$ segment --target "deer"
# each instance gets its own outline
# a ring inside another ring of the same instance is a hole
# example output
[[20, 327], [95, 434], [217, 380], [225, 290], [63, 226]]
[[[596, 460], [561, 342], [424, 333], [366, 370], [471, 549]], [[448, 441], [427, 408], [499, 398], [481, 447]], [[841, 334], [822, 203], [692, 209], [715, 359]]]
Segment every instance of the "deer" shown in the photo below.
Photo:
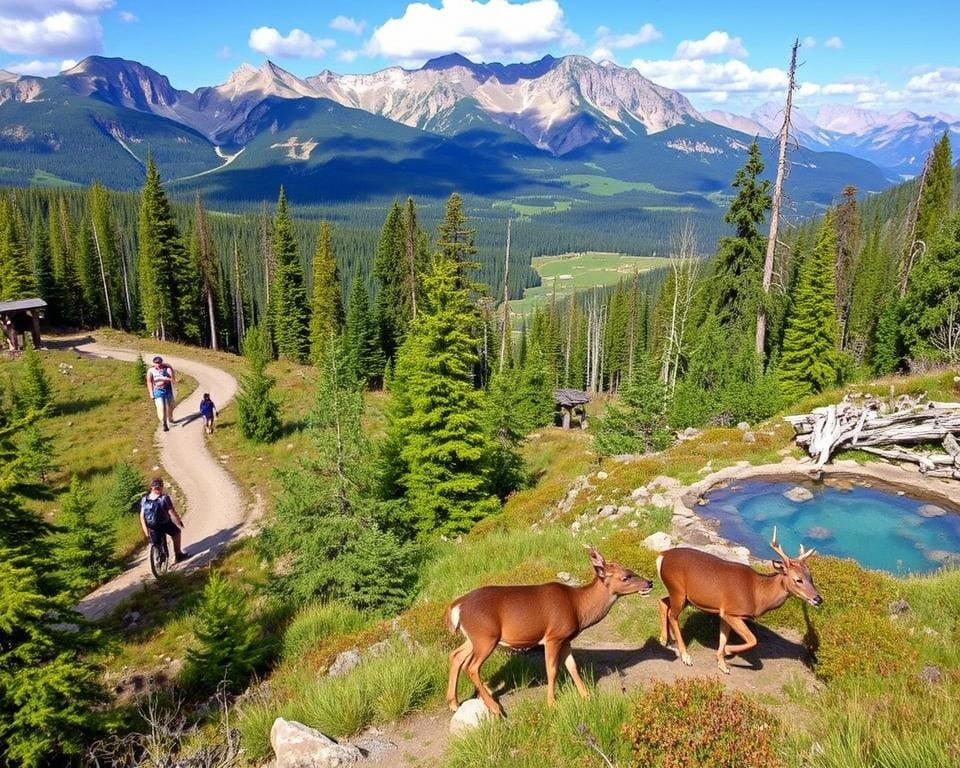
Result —
[[596, 548], [589, 547], [589, 557], [595, 576], [587, 586], [577, 587], [556, 582], [536, 585], [480, 587], [454, 600], [447, 609], [445, 620], [451, 634], [460, 634], [466, 639], [450, 656], [447, 702], [452, 711], [458, 710], [457, 687], [460, 673], [464, 666], [480, 697], [490, 712], [498, 718], [504, 712], [480, 677], [480, 668], [498, 645], [517, 651], [527, 650], [539, 645], [544, 647], [548, 689], [547, 698], [549, 706], [555, 705], [555, 678], [562, 661], [582, 698], [589, 698], [589, 692], [580, 677], [570, 643], [585, 629], [601, 621], [621, 596], [637, 593], [649, 596], [653, 586], [652, 581], [615, 562], [607, 562]]
[[[781, 560], [772, 560], [774, 574], [763, 574], [746, 565], [725, 560], [708, 553], [688, 548], [675, 548], [663, 552], [656, 560], [658, 574], [669, 594], [660, 600], [660, 643], [667, 647], [671, 634], [676, 640], [678, 654], [683, 663], [689, 667], [693, 663], [682, 638], [678, 618], [688, 602], [703, 611], [720, 615], [720, 636], [717, 657], [719, 671], [730, 674], [724, 658], [751, 650], [757, 645], [757, 639], [746, 624], [746, 619], [754, 619], [782, 605], [792, 594], [817, 608], [823, 603], [805, 561], [815, 554], [815, 549], [805, 550], [801, 543], [798, 557], [790, 559], [778, 544], [775, 527], [770, 545]], [[731, 629], [744, 641], [740, 644], [728, 645]]]

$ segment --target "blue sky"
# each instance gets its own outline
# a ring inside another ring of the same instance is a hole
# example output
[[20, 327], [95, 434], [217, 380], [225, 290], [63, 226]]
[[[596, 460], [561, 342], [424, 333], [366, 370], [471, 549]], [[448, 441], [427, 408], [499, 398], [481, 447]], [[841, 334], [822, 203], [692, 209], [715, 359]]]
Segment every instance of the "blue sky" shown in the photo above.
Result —
[[960, 11], [956, 2], [929, 0], [912, 7], [892, 0], [784, 3], [667, 2], [663, 0], [624, 2], [589, 0], [454, 0], [351, 2], [292, 2], [175, 0], [0, 0], [0, 68], [46, 76], [92, 53], [135, 59], [167, 75], [175, 87], [189, 89], [220, 83], [243, 61], [257, 65], [269, 58], [299, 77], [329, 69], [343, 73], [369, 72], [396, 64], [414, 68], [430, 57], [457, 50], [476, 61], [517, 61], [576, 53], [635, 67], [655, 82], [680, 90], [699, 108], [745, 113], [768, 99], [782, 100], [789, 47], [794, 36], [802, 39], [799, 104], [809, 108], [833, 101], [891, 112], [904, 107], [920, 112], [960, 114]]

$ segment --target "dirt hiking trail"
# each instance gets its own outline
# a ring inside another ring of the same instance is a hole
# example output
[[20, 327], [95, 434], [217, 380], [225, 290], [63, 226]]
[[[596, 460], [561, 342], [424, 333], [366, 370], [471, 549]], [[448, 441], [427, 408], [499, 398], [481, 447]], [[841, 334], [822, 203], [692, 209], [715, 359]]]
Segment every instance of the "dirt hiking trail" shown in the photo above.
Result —
[[[238, 536], [244, 524], [246, 505], [239, 490], [233, 480], [207, 449], [202, 420], [199, 415], [199, 404], [203, 393], [208, 391], [220, 410], [234, 398], [238, 384], [231, 374], [212, 366], [185, 358], [165, 355], [163, 360], [172, 366], [177, 374], [187, 374], [197, 381], [197, 388], [186, 400], [177, 402], [169, 432], [164, 433], [158, 421], [154, 439], [160, 448], [161, 475], [180, 489], [180, 495], [174, 497], [177, 510], [184, 522], [182, 546], [193, 556], [176, 569], [189, 571], [207, 565], [227, 543]], [[135, 555], [121, 574], [82, 599], [76, 609], [89, 619], [98, 619], [108, 614], [137, 591], [142, 583], [153, 579], [145, 547]], [[94, 342], [77, 344], [74, 348], [81, 354], [133, 362], [141, 353]], [[144, 387], [144, 408], [154, 408], [147, 400]]]

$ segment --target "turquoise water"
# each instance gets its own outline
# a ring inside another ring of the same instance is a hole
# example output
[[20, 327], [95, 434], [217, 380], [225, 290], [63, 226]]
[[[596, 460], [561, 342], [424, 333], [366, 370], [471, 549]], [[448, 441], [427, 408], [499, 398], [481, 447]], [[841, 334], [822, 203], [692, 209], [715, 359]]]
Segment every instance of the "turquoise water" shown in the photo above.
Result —
[[[845, 488], [810, 482], [780, 482], [757, 479], [734, 482], [728, 487], [711, 490], [703, 497], [709, 502], [696, 510], [702, 517], [719, 521], [719, 535], [749, 548], [756, 558], [776, 557], [768, 545], [775, 525], [780, 544], [789, 555], [796, 555], [801, 541], [807, 549], [815, 547], [819, 553], [853, 558], [865, 567], [898, 574], [931, 572], [944, 565], [960, 565], [960, 513], [939, 502], [929, 502], [870, 487]], [[812, 499], [798, 504], [782, 495], [799, 484], [814, 494]], [[931, 504], [948, 513], [930, 517], [938, 511]]]

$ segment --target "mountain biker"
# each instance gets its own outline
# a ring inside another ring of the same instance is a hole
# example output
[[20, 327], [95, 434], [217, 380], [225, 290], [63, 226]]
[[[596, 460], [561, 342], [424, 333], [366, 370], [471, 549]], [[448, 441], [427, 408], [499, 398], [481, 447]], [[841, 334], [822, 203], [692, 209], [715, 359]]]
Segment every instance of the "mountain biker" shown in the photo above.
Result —
[[149, 397], [154, 400], [158, 417], [162, 424], [164, 431], [169, 431], [168, 423], [173, 421], [175, 373], [171, 366], [164, 364], [162, 356], [154, 356], [153, 361], [153, 367], [146, 372], [146, 385]]
[[175, 562], [180, 562], [190, 557], [190, 554], [181, 548], [181, 534], [184, 524], [175, 509], [171, 497], [163, 492], [163, 480], [155, 477], [150, 484], [150, 491], [141, 498], [140, 513], [140, 522], [144, 536], [149, 539], [154, 546], [160, 546], [163, 542], [163, 537], [168, 534], [172, 539], [174, 544]]

